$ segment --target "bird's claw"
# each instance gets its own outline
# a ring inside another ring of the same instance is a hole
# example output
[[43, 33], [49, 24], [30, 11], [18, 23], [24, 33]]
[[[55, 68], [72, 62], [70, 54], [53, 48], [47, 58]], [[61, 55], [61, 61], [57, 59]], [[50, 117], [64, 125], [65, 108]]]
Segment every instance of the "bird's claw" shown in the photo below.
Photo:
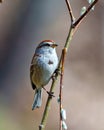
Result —
[[57, 68], [55, 71], [56, 74], [59, 75], [57, 74], [61, 75], [61, 68]]
[[54, 92], [51, 92], [47, 91], [48, 94], [50, 98], [55, 97]]
[[54, 94], [54, 92], [50, 92], [46, 90], [47, 89], [43, 87], [44, 90], [46, 91], [50, 98], [55, 97]]
[[54, 80], [56, 77], [56, 75], [61, 75], [61, 72], [59, 68], [57, 68], [53, 74], [52, 76], [52, 80]]

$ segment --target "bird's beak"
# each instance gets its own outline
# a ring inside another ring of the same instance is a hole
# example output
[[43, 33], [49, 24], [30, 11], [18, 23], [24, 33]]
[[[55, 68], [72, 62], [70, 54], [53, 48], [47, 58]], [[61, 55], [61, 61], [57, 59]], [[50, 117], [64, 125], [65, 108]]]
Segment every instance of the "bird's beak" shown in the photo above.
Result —
[[55, 43], [55, 44], [50, 45], [53, 47], [51, 48], [55, 48], [59, 45]]

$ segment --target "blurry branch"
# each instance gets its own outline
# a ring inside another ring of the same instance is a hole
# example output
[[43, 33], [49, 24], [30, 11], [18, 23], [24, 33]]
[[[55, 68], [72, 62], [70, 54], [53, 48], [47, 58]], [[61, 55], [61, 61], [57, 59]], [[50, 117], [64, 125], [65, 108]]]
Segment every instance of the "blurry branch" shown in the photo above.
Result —
[[2, 3], [2, 0], [0, 0], [0, 3]]
[[62, 100], [62, 93], [63, 83], [64, 69], [64, 65], [66, 53], [66, 48], [64, 48], [62, 49], [62, 53], [61, 62], [62, 60], [61, 67], [61, 71], [60, 75], [61, 73], [60, 80], [60, 85], [59, 98], [59, 107], [60, 117], [59, 130], [62, 130], [63, 118], [62, 109], [63, 111]]
[[[61, 102], [62, 98], [62, 85], [63, 79], [64, 67], [64, 63], [63, 56], [64, 58], [65, 59], [66, 54], [69, 48], [70, 43], [75, 32], [78, 28], [78, 27], [83, 20], [86, 16], [91, 10], [94, 5], [98, 2], [98, 0], [94, 0], [84, 12], [77, 20], [75, 20], [71, 6], [69, 1], [67, 0], [65, 0], [69, 13], [71, 21], [71, 23], [68, 35], [63, 49], [62, 48], [62, 52], [58, 67], [58, 70], [61, 70], [60, 89], [60, 103], [61, 101], [60, 106], [60, 115], [61, 117], [61, 112], [62, 100]], [[39, 130], [44, 130], [46, 125], [47, 120], [49, 111], [50, 109], [50, 105], [52, 98], [53, 97], [48, 96], [48, 97], [45, 108], [41, 122], [39, 126]], [[52, 84], [50, 89], [50, 93], [53, 93], [53, 91], [55, 87], [57, 79], [59, 75], [59, 73], [56, 73], [55, 78], [52, 82]], [[62, 119], [60, 116], [60, 130], [62, 130]], [[63, 126], [64, 130], [66, 127], [64, 128]]]

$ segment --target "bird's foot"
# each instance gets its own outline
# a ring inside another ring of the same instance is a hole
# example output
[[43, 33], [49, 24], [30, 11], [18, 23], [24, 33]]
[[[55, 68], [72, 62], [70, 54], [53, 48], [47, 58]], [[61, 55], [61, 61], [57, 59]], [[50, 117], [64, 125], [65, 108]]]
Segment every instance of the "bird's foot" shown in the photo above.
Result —
[[54, 92], [51, 92], [47, 91], [47, 95], [48, 94], [50, 98], [55, 97]]
[[54, 73], [57, 75], [61, 75], [61, 68], [57, 68]]
[[55, 97], [54, 92], [50, 92], [46, 90], [47, 89], [43, 87], [44, 90], [46, 91], [50, 98]]
[[55, 79], [57, 75], [61, 75], [61, 72], [59, 68], [57, 68], [53, 74], [52, 76], [52, 80], [56, 80]]

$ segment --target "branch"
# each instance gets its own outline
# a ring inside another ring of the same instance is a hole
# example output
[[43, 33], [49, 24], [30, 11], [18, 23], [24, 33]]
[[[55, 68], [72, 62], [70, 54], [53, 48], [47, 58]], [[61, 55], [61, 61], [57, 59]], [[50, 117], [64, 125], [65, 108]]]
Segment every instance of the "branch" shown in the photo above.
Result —
[[73, 27], [75, 27], [79, 25], [89, 12], [92, 8], [99, 0], [95, 0], [87, 9], [84, 14], [79, 17], [77, 21], [76, 19], [76, 21], [73, 25]]
[[66, 51], [65, 47], [62, 51], [62, 62], [61, 73], [60, 82], [60, 86], [59, 99], [59, 104], [60, 118], [60, 125], [59, 123], [60, 127], [59, 125], [59, 130], [62, 130], [62, 120], [63, 122], [62, 116], [62, 112], [61, 114], [62, 108], [62, 93], [63, 83], [64, 69], [64, 65], [66, 52]]
[[[39, 126], [39, 130], [44, 130], [45, 126], [46, 126], [46, 122], [50, 108], [50, 104], [52, 99], [52, 97], [48, 96], [48, 97], [45, 108], [41, 122]], [[57, 73], [55, 78], [53, 79], [52, 84], [50, 89], [50, 93], [53, 93], [53, 91], [55, 87], [56, 82], [59, 74]]]
[[[75, 32], [78, 28], [78, 27], [84, 19], [88, 13], [89, 13], [92, 8], [99, 0], [95, 0], [92, 4], [90, 4], [88, 8], [86, 10], [84, 14], [79, 17], [76, 21], [73, 21], [71, 20], [71, 26], [70, 27], [68, 35], [66, 41], [64, 48], [66, 48], [67, 51], [69, 47], [69, 45]], [[67, 5], [67, 6], [70, 13], [70, 19], [71, 19], [73, 19], [72, 18], [73, 14], [71, 9], [70, 2], [67, 1], [69, 0], [64, 0], [67, 2], [65, 3], [70, 5]], [[70, 12], [70, 10], [71, 10], [71, 11]]]
[[71, 6], [69, 1], [68, 0], [64, 0], [66, 1], [66, 3], [70, 16], [70, 17], [72, 24], [75, 20]]
[[[70, 2], [67, 0], [65, 0], [67, 7], [69, 11], [71, 21], [71, 25], [69, 31], [64, 47], [64, 49], [63, 48], [59, 63], [58, 68], [58, 70], [62, 70], [60, 69], [63, 65], [64, 67], [64, 62], [62, 62], [63, 58], [63, 49], [64, 51], [65, 49], [65, 53], [64, 58], [65, 58], [67, 51], [69, 48], [70, 43], [74, 34], [77, 29], [77, 28], [86, 16], [90, 11], [94, 5], [99, 1], [97, 0], [96, 0], [90, 5], [89, 6], [83, 15], [81, 15], [75, 22], [75, 20], [71, 7]], [[45, 108], [41, 122], [39, 126], [39, 130], [44, 130], [46, 125], [46, 122], [47, 120], [50, 107], [50, 105], [52, 98], [51, 99], [49, 95], [48, 97]], [[59, 73], [57, 73], [54, 80], [53, 79], [52, 84], [50, 89], [50, 93], [52, 93], [55, 87], [57, 79], [58, 79]], [[61, 83], [63, 79], [63, 78], [62, 76]], [[60, 88], [62, 89], [61, 86]], [[61, 108], [61, 105], [60, 106]]]

